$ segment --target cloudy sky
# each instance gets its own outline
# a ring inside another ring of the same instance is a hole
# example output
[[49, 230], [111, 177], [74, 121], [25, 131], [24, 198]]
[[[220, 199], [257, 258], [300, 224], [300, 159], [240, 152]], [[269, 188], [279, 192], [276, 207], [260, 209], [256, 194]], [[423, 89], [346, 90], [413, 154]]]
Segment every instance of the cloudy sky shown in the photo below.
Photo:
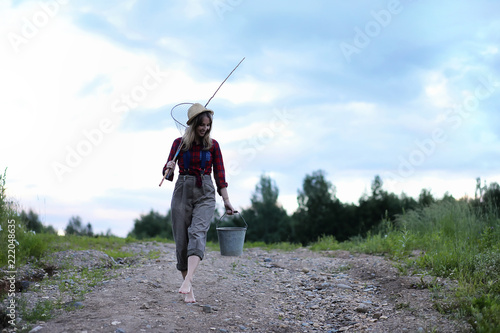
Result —
[[254, 0], [104, 1], [52, 0], [30, 1], [0, 1], [0, 85], [1, 93], [0, 168], [7, 171], [8, 194], [24, 209], [34, 209], [45, 223], [63, 230], [71, 216], [78, 215], [97, 232], [110, 231], [123, 237], [133, 228], [133, 220], [153, 209], [165, 214], [169, 207], [173, 186], [169, 181], [158, 187], [172, 141], [180, 134], [169, 114], [175, 103], [200, 102], [204, 105], [241, 58], [246, 58], [209, 104], [215, 112], [212, 136], [220, 142], [226, 166], [231, 200], [236, 209], [246, 208], [261, 174], [271, 175], [280, 191], [279, 200], [290, 213], [296, 208], [296, 197], [305, 176], [323, 169], [341, 201], [357, 203], [376, 175], [382, 177], [386, 191], [417, 197], [423, 187], [439, 198], [447, 191], [456, 197], [473, 196], [477, 176], [489, 183], [500, 182], [500, 114], [497, 109], [500, 101], [500, 2], [492, 0], [467, 1], [447, 0], [272, 1]]

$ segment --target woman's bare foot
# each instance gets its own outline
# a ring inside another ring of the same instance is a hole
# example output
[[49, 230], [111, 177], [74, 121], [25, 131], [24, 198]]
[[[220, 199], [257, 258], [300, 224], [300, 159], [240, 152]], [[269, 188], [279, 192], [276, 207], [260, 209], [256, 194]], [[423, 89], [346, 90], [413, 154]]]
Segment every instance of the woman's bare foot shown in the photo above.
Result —
[[179, 293], [185, 294], [185, 302], [188, 303], [195, 303], [196, 301], [194, 295], [193, 289], [191, 283], [188, 279], [185, 279], [181, 286], [179, 290]]
[[196, 303], [196, 301], [194, 295], [193, 289], [192, 287], [190, 291], [187, 295], [186, 293], [185, 299], [185, 303]]
[[184, 279], [184, 280], [179, 290], [179, 293], [185, 294], [189, 294], [191, 291], [192, 286], [190, 281], [188, 279]]
[[181, 271], [183, 278], [183, 282], [178, 292], [185, 295], [185, 303], [194, 303], [196, 302], [193, 291], [192, 286], [192, 282], [194, 273], [201, 259], [200, 257], [195, 255], [188, 256], [188, 269], [184, 271]]

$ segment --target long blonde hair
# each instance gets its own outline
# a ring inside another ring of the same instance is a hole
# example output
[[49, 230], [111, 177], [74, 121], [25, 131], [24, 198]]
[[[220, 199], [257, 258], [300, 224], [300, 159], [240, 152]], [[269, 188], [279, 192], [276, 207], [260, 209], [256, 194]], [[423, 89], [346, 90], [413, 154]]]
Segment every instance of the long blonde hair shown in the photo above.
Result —
[[186, 151], [190, 149], [195, 141], [196, 135], [196, 128], [201, 125], [204, 117], [208, 117], [210, 121], [210, 127], [203, 138], [203, 150], [209, 150], [212, 146], [212, 140], [210, 134], [212, 127], [212, 120], [213, 120], [211, 112], [203, 112], [196, 116], [190, 126], [186, 128], [185, 132], [182, 139], [183, 141], [183, 150]]

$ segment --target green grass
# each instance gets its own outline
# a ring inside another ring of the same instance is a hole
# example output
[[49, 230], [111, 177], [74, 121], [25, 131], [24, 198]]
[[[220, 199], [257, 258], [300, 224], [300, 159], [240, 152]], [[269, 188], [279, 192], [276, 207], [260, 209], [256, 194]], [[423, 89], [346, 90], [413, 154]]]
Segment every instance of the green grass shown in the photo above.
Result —
[[[36, 234], [32, 232], [26, 232], [22, 225], [16, 224], [16, 266], [19, 266], [35, 259], [39, 259], [43, 256], [55, 252], [69, 250], [87, 250], [91, 249], [101, 251], [114, 258], [119, 257], [128, 257], [133, 255], [131, 252], [123, 251], [122, 247], [130, 243], [139, 241], [131, 238], [121, 238], [113, 236], [96, 237], [78, 236], [73, 235], [61, 236], [46, 233]], [[7, 251], [0, 251], [0, 267], [7, 265], [8, 262]], [[2, 244], [8, 244], [5, 240]]]
[[327, 251], [340, 250], [341, 246], [334, 236], [323, 236], [318, 239], [318, 241], [310, 245], [310, 249], [314, 251]]
[[2, 176], [0, 173], [0, 243], [2, 246], [0, 253], [0, 267], [5, 267], [12, 264], [11, 270], [25, 264], [30, 261], [35, 261], [45, 255], [54, 252], [66, 250], [85, 250], [92, 249], [99, 250], [104, 252], [112, 257], [125, 257], [133, 255], [120, 249], [124, 246], [129, 243], [138, 241], [132, 238], [121, 238], [112, 236], [108, 237], [90, 237], [69, 235], [67, 236], [59, 236], [54, 234], [44, 233], [36, 234], [32, 231], [28, 231], [18, 215], [19, 207], [15, 202], [7, 199], [5, 192], [5, 172]]
[[51, 245], [47, 248], [47, 253], [67, 250], [87, 250], [92, 249], [101, 251], [110, 255], [120, 251], [122, 247], [130, 243], [139, 242], [132, 238], [122, 238], [114, 236], [93, 237], [72, 235], [60, 236], [49, 234], [41, 234], [40, 237]]
[[160, 258], [161, 254], [161, 251], [157, 250], [153, 250], [153, 251], [148, 252], [148, 258], [151, 259], [156, 259]]
[[[426, 272], [433, 276], [449, 278], [459, 282], [455, 301], [450, 304], [441, 304], [437, 299], [436, 308], [448, 313], [462, 314], [466, 316], [471, 324], [477, 332], [498, 332], [500, 325], [500, 220], [494, 210], [484, 212], [465, 202], [441, 202], [422, 209], [408, 212], [398, 218], [395, 224], [383, 220], [377, 233], [369, 233], [366, 238], [355, 238], [339, 244], [333, 237], [323, 237], [309, 247], [314, 250], [340, 249], [373, 254], [384, 254], [396, 260], [398, 269], [404, 274], [417, 271]], [[424, 255], [411, 258], [410, 254], [416, 250]]]
[[263, 242], [245, 242], [244, 247], [245, 248], [259, 248], [265, 250], [269, 250], [288, 251], [292, 251], [297, 249], [301, 247], [301, 245], [299, 244], [290, 243], [286, 242], [273, 243], [267, 244]]
[[34, 308], [28, 309], [25, 302], [21, 301], [20, 306], [20, 312], [23, 319], [28, 323], [34, 323], [38, 321], [46, 321], [53, 318], [55, 306], [53, 302], [49, 300], [44, 300], [35, 304]]
[[[56, 316], [57, 310], [62, 309], [69, 311], [77, 309], [72, 304], [78, 301], [83, 301], [85, 294], [91, 291], [95, 287], [101, 284], [106, 280], [113, 279], [116, 275], [115, 271], [104, 268], [100, 268], [88, 269], [87, 268], [78, 271], [72, 270], [64, 270], [57, 278], [57, 285], [60, 291], [71, 294], [71, 301], [64, 304], [61, 303], [61, 299], [51, 300], [41, 300], [32, 306], [28, 307], [26, 300], [22, 294], [18, 295], [17, 300], [20, 314], [23, 319], [28, 325], [22, 328], [21, 331], [29, 331], [31, 325], [40, 321], [46, 321]], [[44, 280], [40, 284], [51, 285], [54, 281]]]
[[[288, 251], [293, 251], [302, 246], [299, 244], [295, 244], [286, 242], [274, 243], [267, 244], [263, 242], [244, 242], [244, 249], [253, 248], [258, 248], [269, 251], [269, 250]], [[220, 247], [218, 242], [207, 242], [206, 246], [207, 250], [214, 251], [220, 251]]]
[[13, 201], [7, 199], [5, 192], [5, 181], [6, 171], [2, 176], [0, 173], [0, 243], [2, 246], [0, 253], [0, 268], [12, 264], [9, 270], [25, 263], [27, 258], [36, 257], [40, 257], [46, 249], [47, 244], [34, 233], [27, 230], [22, 224], [17, 212], [17, 204]]
[[91, 289], [103, 283], [103, 281], [111, 279], [116, 276], [115, 272], [106, 268], [96, 268], [90, 269], [86, 268], [79, 271], [63, 271], [58, 279], [60, 280], [58, 284], [59, 288], [62, 292], [69, 291], [73, 296], [73, 300], [78, 301], [83, 300], [83, 296]]

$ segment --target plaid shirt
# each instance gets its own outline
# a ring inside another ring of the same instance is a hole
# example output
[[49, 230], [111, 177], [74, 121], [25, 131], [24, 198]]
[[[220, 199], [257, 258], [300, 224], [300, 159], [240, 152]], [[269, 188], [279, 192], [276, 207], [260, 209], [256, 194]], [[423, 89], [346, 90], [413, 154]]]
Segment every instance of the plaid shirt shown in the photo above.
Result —
[[[213, 167], [214, 171], [214, 177], [216, 184], [218, 193], [220, 194], [220, 189], [228, 186], [228, 184], [225, 180], [225, 172], [222, 155], [219, 144], [216, 140], [212, 139], [212, 146], [209, 151], [210, 155], [209, 159], [205, 166], [204, 175], [210, 175]], [[202, 145], [194, 143], [189, 151], [191, 157], [190, 161], [185, 161], [184, 158], [184, 152], [182, 149], [179, 153], [177, 162], [179, 166], [179, 174], [191, 174], [200, 175], [202, 171], [201, 168], [201, 155]], [[175, 139], [172, 145], [168, 159], [169, 162], [173, 159], [181, 141], [181, 137]], [[185, 170], [185, 163], [189, 163], [189, 170]], [[165, 174], [167, 167], [167, 163], [163, 168], [163, 175]], [[169, 181], [173, 181], [173, 172], [168, 179]]]

